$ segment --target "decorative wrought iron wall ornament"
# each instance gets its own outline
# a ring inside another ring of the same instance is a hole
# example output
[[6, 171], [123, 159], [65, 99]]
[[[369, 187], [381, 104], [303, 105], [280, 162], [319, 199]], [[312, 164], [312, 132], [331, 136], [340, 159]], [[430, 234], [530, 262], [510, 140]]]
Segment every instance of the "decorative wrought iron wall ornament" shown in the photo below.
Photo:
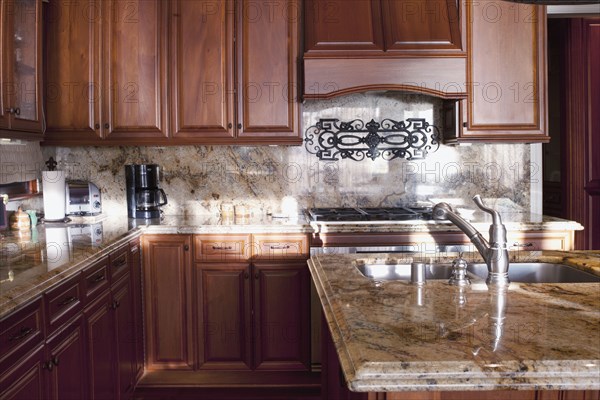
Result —
[[386, 160], [391, 160], [397, 158], [406, 158], [407, 160], [424, 159], [430, 151], [436, 151], [439, 147], [439, 129], [422, 118], [410, 118], [404, 121], [396, 121], [389, 119], [384, 119], [379, 123], [373, 120], [366, 123], [358, 119], [347, 122], [341, 122], [337, 119], [320, 119], [315, 125], [308, 128], [305, 133], [305, 147], [309, 153], [314, 154], [321, 160], [338, 161], [338, 157], [360, 161], [366, 158], [374, 160], [380, 157]]

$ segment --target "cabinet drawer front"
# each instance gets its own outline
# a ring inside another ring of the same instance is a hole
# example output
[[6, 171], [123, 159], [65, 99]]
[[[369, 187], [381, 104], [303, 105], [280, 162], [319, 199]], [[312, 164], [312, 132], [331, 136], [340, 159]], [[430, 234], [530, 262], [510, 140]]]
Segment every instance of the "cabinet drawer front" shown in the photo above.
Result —
[[128, 272], [128, 245], [121, 248], [110, 254], [110, 265], [112, 281], [114, 282], [122, 276]]
[[250, 259], [250, 235], [194, 235], [195, 261], [244, 261]]
[[254, 235], [253, 246], [253, 258], [260, 259], [285, 259], [294, 258], [298, 259], [307, 258], [309, 255], [309, 243], [307, 235], [300, 234], [302, 235]]
[[108, 257], [104, 257], [101, 261], [85, 270], [83, 274], [84, 286], [84, 291], [87, 302], [94, 294], [103, 292], [109, 285], [109, 266]]
[[11, 356], [24, 353], [43, 340], [42, 313], [42, 301], [39, 299], [32, 304], [0, 321], [0, 370], [4, 368], [4, 364]]
[[48, 333], [49, 335], [57, 328], [73, 316], [82, 309], [82, 304], [84, 297], [81, 282], [81, 275], [78, 274], [75, 278], [71, 279], [45, 294], [46, 312], [47, 320], [46, 324], [49, 329]]

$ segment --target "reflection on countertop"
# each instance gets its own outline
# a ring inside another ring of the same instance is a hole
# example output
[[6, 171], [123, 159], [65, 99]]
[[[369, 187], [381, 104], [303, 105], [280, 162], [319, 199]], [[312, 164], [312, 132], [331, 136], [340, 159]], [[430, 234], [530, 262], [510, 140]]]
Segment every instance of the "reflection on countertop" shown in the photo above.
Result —
[[[364, 277], [356, 267], [357, 263], [412, 263], [413, 257], [389, 254], [369, 255], [352, 254], [348, 255], [315, 255], [310, 259], [309, 266], [340, 361], [347, 382], [352, 391], [492, 390], [499, 389], [600, 389], [600, 283], [536, 284], [512, 283], [507, 292], [497, 293], [487, 287], [482, 279], [477, 279], [467, 288], [448, 285], [447, 280], [431, 280], [421, 287], [402, 281], [379, 281]], [[511, 252], [511, 262], [539, 262], [562, 263], [586, 270], [600, 276], [600, 251], [543, 252]], [[431, 261], [438, 263], [450, 263], [454, 257], [446, 252]], [[477, 252], [464, 255], [471, 261], [481, 260]], [[429, 261], [415, 257], [414, 261]]]

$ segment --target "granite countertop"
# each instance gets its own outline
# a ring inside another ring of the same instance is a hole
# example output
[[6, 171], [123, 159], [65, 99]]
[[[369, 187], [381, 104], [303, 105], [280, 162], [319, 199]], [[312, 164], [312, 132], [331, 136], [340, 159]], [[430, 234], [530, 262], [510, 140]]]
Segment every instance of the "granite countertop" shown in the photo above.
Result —
[[[23, 232], [2, 231], [0, 246], [0, 317], [31, 300], [56, 283], [78, 272], [96, 258], [108, 253], [129, 240], [144, 233], [153, 234], [203, 234], [284, 233], [352, 232], [402, 232], [418, 230], [458, 230], [453, 225], [442, 222], [425, 221], [370, 223], [310, 223], [303, 214], [296, 219], [281, 219], [264, 216], [236, 219], [223, 219], [218, 216], [167, 216], [158, 224], [142, 222], [138, 223], [123, 216], [93, 218], [73, 218], [67, 229], [60, 225], [38, 225], [35, 230]], [[515, 222], [506, 224], [508, 229], [540, 230], [573, 230], [582, 228], [576, 222], [527, 214], [503, 215], [505, 220], [513, 218]], [[486, 231], [489, 224], [483, 213], [480, 217], [476, 212], [474, 224], [480, 223]], [[90, 233], [92, 229], [102, 231], [99, 235]]]
[[[448, 285], [446, 280], [430, 280], [421, 288], [404, 281], [375, 281], [361, 275], [355, 265], [362, 262], [389, 263], [411, 263], [412, 257], [385, 254], [375, 255], [347, 255], [316, 255], [311, 258], [309, 266], [349, 388], [354, 391], [374, 391], [481, 390], [509, 389], [600, 389], [600, 283], [540, 284], [511, 284], [505, 298], [490, 291], [483, 281], [474, 280], [470, 286], [462, 291], [457, 287]], [[511, 255], [511, 268], [518, 268], [514, 261], [560, 262], [600, 275], [600, 251], [560, 251], [526, 252], [522, 251]], [[433, 262], [450, 262], [453, 258], [441, 253]], [[468, 254], [466, 259], [479, 260], [479, 254]]]

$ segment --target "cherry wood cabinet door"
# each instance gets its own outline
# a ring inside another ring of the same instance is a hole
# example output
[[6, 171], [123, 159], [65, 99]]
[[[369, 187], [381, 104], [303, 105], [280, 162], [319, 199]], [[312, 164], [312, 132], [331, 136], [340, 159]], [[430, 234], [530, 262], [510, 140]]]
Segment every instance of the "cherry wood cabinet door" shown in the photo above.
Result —
[[547, 109], [546, 86], [547, 73], [546, 60], [546, 14], [543, 6], [485, 0], [474, 2], [466, 2], [467, 36], [468, 53], [467, 66], [467, 88], [469, 99], [462, 101], [464, 123], [460, 126], [462, 138], [474, 141], [502, 141], [543, 142], [550, 140], [547, 134]]
[[178, 370], [190, 370], [194, 368], [194, 348], [196, 342], [193, 333], [194, 329], [195, 313], [193, 294], [194, 287], [191, 263], [191, 235], [144, 235], [142, 242], [144, 265], [143, 275], [146, 351], [146, 369], [151, 370], [173, 369]]
[[386, 51], [393, 50], [418, 50], [422, 51], [433, 50], [461, 50], [460, 23], [459, 13], [456, 0], [433, 0], [417, 1], [395, 0], [382, 0], [382, 8], [384, 39]]
[[103, 136], [108, 139], [146, 139], [167, 137], [167, 90], [166, 86], [167, 2], [159, 0], [114, 0], [103, 2], [103, 50], [101, 63], [103, 68], [103, 112], [101, 124], [104, 131]]
[[233, 138], [235, 118], [234, 111], [235, 97], [233, 81], [234, 56], [233, 52], [234, 40], [234, 4], [231, 0], [225, 1], [203, 0], [197, 1], [177, 0], [171, 2], [171, 53], [169, 65], [171, 69], [172, 138]]
[[116, 341], [116, 366], [118, 378], [118, 392], [122, 398], [133, 390], [135, 382], [135, 377], [134, 373], [136, 368], [135, 357], [134, 326], [135, 322], [134, 312], [134, 306], [131, 288], [131, 280], [129, 275], [113, 286], [112, 293], [115, 325]]
[[5, 65], [6, 59], [5, 42], [7, 25], [5, 21], [6, 15], [7, 0], [0, 0], [0, 46], [2, 46], [2, 51], [0, 51], [0, 129], [5, 129], [9, 127], [9, 121], [8, 119], [9, 115], [5, 109], [8, 108], [8, 88], [7, 84], [8, 80]]
[[272, 2], [253, 0], [237, 1], [237, 48], [238, 138], [250, 138], [256, 142], [272, 139], [294, 141], [299, 142], [301, 137], [299, 121], [298, 75], [297, 71], [298, 55], [299, 3], [295, 0]]
[[87, 394], [86, 376], [84, 327], [83, 326], [83, 319], [80, 315], [72, 322], [68, 324], [66, 329], [60, 333], [54, 338], [48, 341], [46, 347], [46, 369], [48, 369], [48, 365], [53, 365], [49, 372], [49, 398], [57, 400], [78, 400], [86, 398]]
[[200, 308], [199, 313], [200, 317], [198, 327], [199, 334], [198, 341], [200, 345], [199, 352], [199, 369], [225, 369], [248, 370], [252, 368], [252, 325], [250, 285], [250, 265], [243, 263], [196, 263], [197, 272], [199, 301]]
[[305, 0], [305, 52], [314, 53], [330, 51], [348, 51], [383, 52], [384, 48], [383, 41], [383, 34], [381, 18], [381, 5], [380, 0]]
[[308, 269], [305, 261], [289, 262], [282, 263], [254, 263], [253, 268], [254, 292], [254, 312], [256, 337], [255, 342], [255, 368], [261, 370], [309, 370], [310, 366], [310, 291]]
[[117, 393], [115, 384], [116, 376], [114, 365], [116, 357], [114, 323], [114, 313], [111, 307], [112, 299], [110, 292], [106, 291], [103, 295], [98, 296], [98, 298], [84, 310], [87, 354], [88, 358], [87, 370], [88, 374], [88, 392], [87, 397], [90, 399], [113, 399]]
[[45, 383], [46, 375], [47, 371], [43, 369], [45, 363], [44, 354], [44, 349], [41, 345], [28, 356], [5, 371], [0, 371], [0, 399], [5, 400], [31, 400], [46, 399], [47, 395]]
[[3, 53], [6, 49], [5, 72], [5, 87], [7, 98], [7, 106], [15, 111], [10, 112], [10, 129], [14, 131], [31, 132], [41, 134], [43, 121], [42, 104], [42, 4], [41, 0], [4, 0], [5, 36], [2, 45]]
[[45, 77], [45, 112], [47, 129], [44, 140], [49, 142], [58, 141], [62, 143], [88, 143], [98, 141], [101, 136], [100, 115], [100, 98], [101, 94], [100, 65], [101, 61], [100, 42], [101, 15], [99, 3], [92, 0], [82, 0], [73, 2], [53, 1], [46, 5], [44, 45], [46, 79]]

